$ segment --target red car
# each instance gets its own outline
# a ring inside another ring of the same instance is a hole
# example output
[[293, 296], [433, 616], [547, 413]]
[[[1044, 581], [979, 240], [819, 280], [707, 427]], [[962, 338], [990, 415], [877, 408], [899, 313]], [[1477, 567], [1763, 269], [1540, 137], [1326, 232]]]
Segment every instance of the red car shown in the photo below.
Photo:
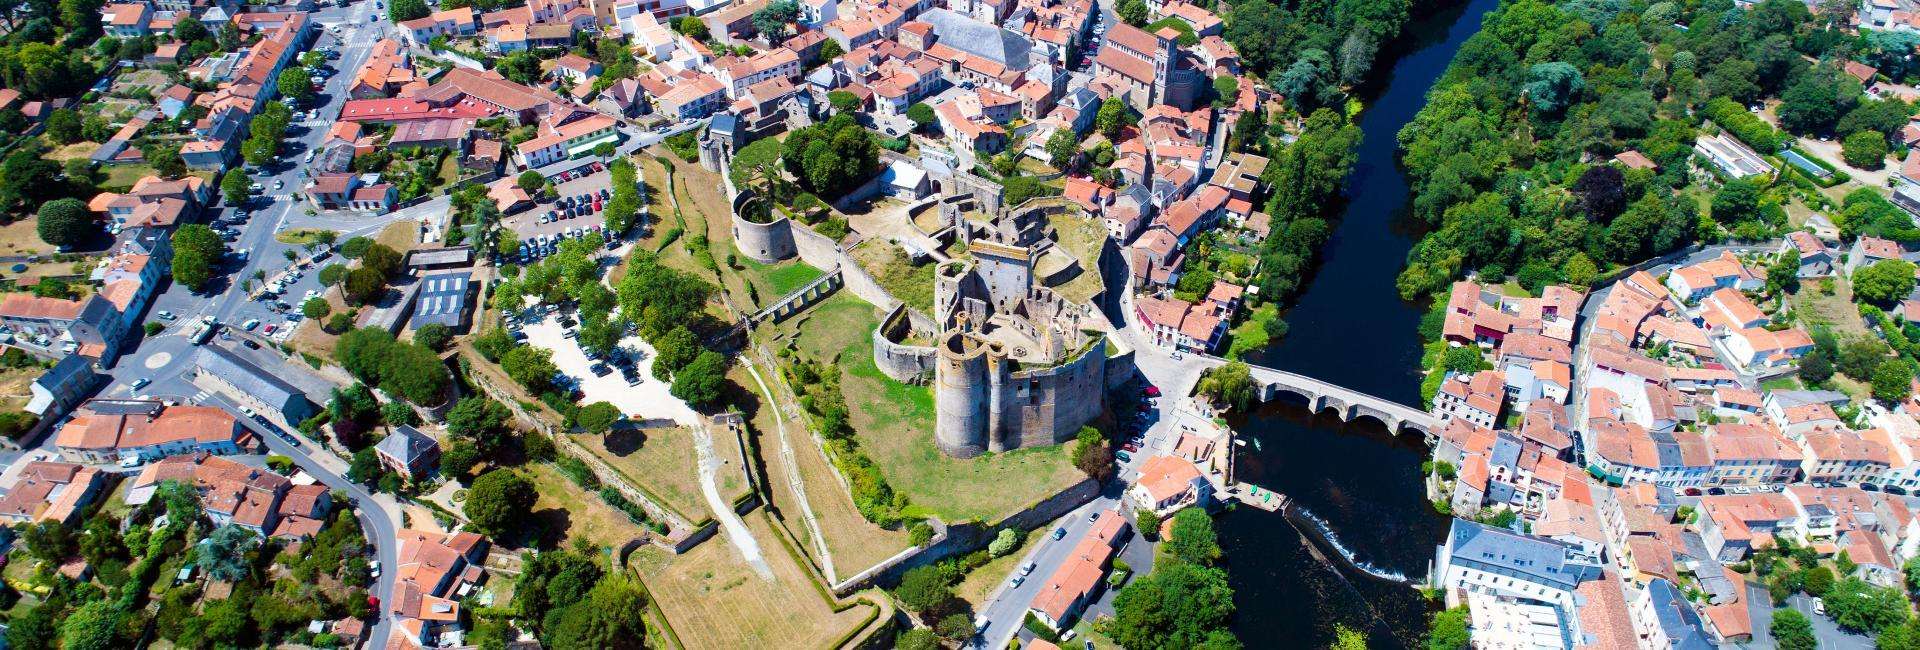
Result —
[[1147, 397], [1156, 398], [1161, 396], [1161, 390], [1156, 386], [1150, 385], [1144, 388], [1143, 394]]
[[377, 617], [380, 605], [380, 601], [377, 596], [368, 595], [367, 601], [369, 605], [375, 612]]
[[277, 329], [277, 325], [270, 324], [264, 327], [264, 333], [270, 335], [274, 333]]

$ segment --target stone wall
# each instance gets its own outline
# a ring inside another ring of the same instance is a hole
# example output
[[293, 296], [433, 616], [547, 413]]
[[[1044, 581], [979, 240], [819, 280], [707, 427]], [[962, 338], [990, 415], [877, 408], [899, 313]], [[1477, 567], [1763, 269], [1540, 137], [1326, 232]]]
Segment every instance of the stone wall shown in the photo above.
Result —
[[924, 383], [933, 376], [936, 353], [934, 347], [899, 343], [917, 332], [907, 309], [903, 304], [888, 312], [873, 332], [874, 358], [875, 364], [883, 373], [896, 380], [907, 383]]
[[1107, 362], [1104, 353], [1104, 339], [1094, 338], [1079, 355], [1056, 366], [1012, 373], [1011, 380], [1005, 388], [1004, 402], [1019, 406], [1002, 416], [1012, 420], [1006, 424], [1007, 448], [1030, 447], [1052, 445], [1074, 437], [1082, 425], [1100, 415], [1104, 407]]

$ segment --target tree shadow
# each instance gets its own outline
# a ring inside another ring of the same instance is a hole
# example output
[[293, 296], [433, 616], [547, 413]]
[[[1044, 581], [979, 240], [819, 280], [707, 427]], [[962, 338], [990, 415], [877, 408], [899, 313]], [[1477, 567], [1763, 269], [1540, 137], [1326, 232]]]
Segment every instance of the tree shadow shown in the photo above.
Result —
[[649, 436], [645, 430], [628, 427], [616, 427], [604, 436], [603, 443], [608, 452], [616, 456], [623, 458], [643, 448]]

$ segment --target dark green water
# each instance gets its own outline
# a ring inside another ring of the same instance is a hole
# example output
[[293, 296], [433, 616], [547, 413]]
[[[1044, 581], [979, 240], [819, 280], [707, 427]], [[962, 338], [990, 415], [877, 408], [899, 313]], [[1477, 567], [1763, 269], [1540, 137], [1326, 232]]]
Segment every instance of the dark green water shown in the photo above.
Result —
[[[1259, 448], [1245, 447], [1238, 458], [1239, 478], [1286, 493], [1330, 530], [1336, 545], [1321, 543], [1325, 552], [1346, 554], [1372, 572], [1328, 566], [1310, 554], [1295, 527], [1278, 515], [1244, 507], [1222, 516], [1219, 526], [1239, 609], [1235, 631], [1249, 648], [1322, 647], [1331, 641], [1334, 623], [1369, 631], [1374, 648], [1416, 644], [1423, 633], [1428, 605], [1411, 585], [1378, 576], [1422, 577], [1447, 524], [1425, 501], [1418, 470], [1428, 451], [1415, 434], [1395, 439], [1371, 420], [1350, 426], [1329, 415], [1315, 416], [1296, 405], [1271, 404], [1234, 423]], [[1424, 20], [1416, 27], [1412, 44], [1384, 79], [1384, 87], [1359, 121], [1365, 135], [1347, 192], [1350, 198], [1312, 284], [1286, 316], [1292, 333], [1254, 359], [1259, 364], [1298, 372], [1408, 404], [1418, 404], [1419, 343], [1416, 328], [1423, 306], [1400, 301], [1394, 282], [1416, 235], [1403, 227], [1409, 199], [1407, 181], [1396, 165], [1396, 134], [1422, 107], [1426, 93], [1497, 0], [1475, 0]]]

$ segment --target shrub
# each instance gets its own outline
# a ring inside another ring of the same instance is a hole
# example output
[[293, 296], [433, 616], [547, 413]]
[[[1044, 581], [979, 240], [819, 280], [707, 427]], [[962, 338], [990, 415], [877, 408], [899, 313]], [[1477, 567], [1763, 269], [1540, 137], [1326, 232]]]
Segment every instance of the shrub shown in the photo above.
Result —
[[1764, 154], [1778, 152], [1784, 137], [1775, 129], [1737, 103], [1723, 97], [1716, 97], [1705, 104], [1702, 111], [1708, 118], [1732, 135], [1757, 151]]

